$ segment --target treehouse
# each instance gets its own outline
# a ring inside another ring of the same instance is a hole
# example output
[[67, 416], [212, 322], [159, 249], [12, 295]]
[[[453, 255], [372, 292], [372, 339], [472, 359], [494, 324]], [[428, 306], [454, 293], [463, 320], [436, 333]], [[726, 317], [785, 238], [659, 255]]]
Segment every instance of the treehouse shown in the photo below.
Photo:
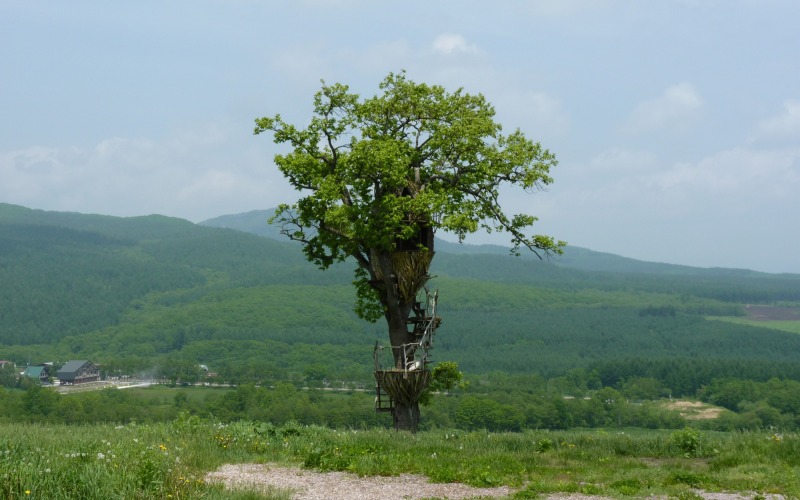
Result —
[[[434, 253], [434, 232], [431, 226], [410, 216], [405, 224], [417, 230], [396, 239], [394, 249], [388, 256], [391, 267], [391, 280], [383, 280], [386, 269], [376, 265], [375, 276], [378, 283], [394, 282], [397, 300], [409, 307], [402, 344], [385, 348], [377, 342], [374, 351], [376, 390], [375, 408], [379, 412], [394, 412], [397, 406], [408, 408], [414, 407], [431, 379], [428, 354], [432, 346], [434, 333], [442, 320], [435, 315], [438, 292], [431, 294], [425, 286], [430, 277], [429, 269]], [[420, 290], [424, 290], [424, 299], [420, 300]], [[396, 343], [399, 336], [390, 336]], [[372, 255], [375, 261], [379, 260], [377, 255]]]
[[396, 400], [406, 406], [410, 406], [417, 402], [423, 391], [430, 381], [431, 373], [428, 367], [429, 361], [429, 351], [432, 347], [435, 332], [442, 319], [436, 315], [436, 306], [438, 298], [438, 291], [432, 294], [425, 288], [425, 302], [416, 301], [407, 322], [412, 341], [404, 345], [385, 347], [376, 342], [374, 353], [376, 388], [375, 409], [379, 412], [392, 412]]

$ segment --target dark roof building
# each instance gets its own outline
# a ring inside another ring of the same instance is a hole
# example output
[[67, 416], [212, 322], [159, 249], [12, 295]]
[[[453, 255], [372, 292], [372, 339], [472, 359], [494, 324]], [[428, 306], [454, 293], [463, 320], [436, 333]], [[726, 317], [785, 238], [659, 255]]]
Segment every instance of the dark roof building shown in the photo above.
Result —
[[100, 379], [99, 367], [88, 360], [73, 360], [68, 362], [59, 370], [57, 374], [60, 384], [65, 385], [79, 384], [96, 381]]

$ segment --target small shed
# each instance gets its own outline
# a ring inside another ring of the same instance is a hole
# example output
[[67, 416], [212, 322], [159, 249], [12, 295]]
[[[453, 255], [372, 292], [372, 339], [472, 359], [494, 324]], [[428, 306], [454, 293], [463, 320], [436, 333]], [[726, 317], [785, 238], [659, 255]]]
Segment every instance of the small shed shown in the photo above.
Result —
[[57, 376], [61, 385], [70, 385], [91, 382], [100, 380], [100, 371], [98, 366], [87, 360], [70, 360], [58, 371]]
[[49, 367], [46, 365], [34, 365], [26, 367], [22, 374], [23, 376], [35, 379], [37, 379], [40, 383], [45, 384], [49, 383]]

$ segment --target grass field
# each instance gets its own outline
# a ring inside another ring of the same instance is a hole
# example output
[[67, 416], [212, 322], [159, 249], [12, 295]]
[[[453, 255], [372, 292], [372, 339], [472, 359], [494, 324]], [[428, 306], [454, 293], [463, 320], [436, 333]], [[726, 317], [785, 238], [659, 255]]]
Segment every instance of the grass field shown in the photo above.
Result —
[[710, 316], [706, 319], [722, 321], [756, 327], [766, 328], [794, 333], [800, 333], [800, 307], [781, 307], [757, 305], [745, 305], [746, 317]]
[[[223, 425], [184, 415], [176, 421], [164, 424], [103, 425], [67, 427], [12, 424], [0, 424], [0, 498], [264, 498], [248, 491], [229, 491], [204, 479], [207, 473], [226, 463], [278, 463], [325, 471], [345, 471], [364, 476], [394, 476], [404, 473], [423, 474], [435, 482], [459, 482], [475, 486], [511, 486], [515, 491], [510, 498], [530, 498], [561, 492], [615, 497], [661, 495], [682, 498], [697, 498], [696, 490], [780, 494], [790, 497], [800, 497], [800, 435], [769, 432], [731, 433], [703, 433], [689, 428], [677, 431], [632, 430], [623, 432], [598, 430], [494, 434], [485, 432], [435, 431], [403, 435], [391, 430], [338, 430], [289, 424], [278, 427], [267, 423], [245, 422]], [[274, 490], [266, 498], [290, 498], [286, 491]]]
[[710, 320], [724, 321], [732, 323], [741, 324], [756, 327], [767, 328], [800, 334], [800, 321], [796, 320], [758, 320], [741, 317], [723, 317], [711, 316], [706, 318]]

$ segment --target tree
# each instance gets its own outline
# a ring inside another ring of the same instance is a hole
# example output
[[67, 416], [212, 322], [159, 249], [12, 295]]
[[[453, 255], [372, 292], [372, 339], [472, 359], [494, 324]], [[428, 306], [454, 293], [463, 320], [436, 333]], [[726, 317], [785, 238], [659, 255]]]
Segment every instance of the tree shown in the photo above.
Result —
[[17, 369], [13, 363], [8, 362], [0, 365], [0, 387], [15, 387], [17, 384], [17, 380], [18, 376]]
[[[511, 185], [530, 191], [540, 190], [553, 181], [548, 172], [557, 163], [553, 154], [517, 131], [503, 135], [492, 107], [481, 94], [471, 95], [460, 89], [450, 93], [440, 86], [413, 83], [402, 73], [388, 75], [379, 86], [382, 94], [362, 100], [342, 84], [325, 85], [315, 95], [313, 116], [307, 127], [299, 128], [286, 122], [278, 115], [256, 119], [255, 134], [272, 131], [275, 143], [290, 145], [291, 153], [275, 155], [275, 162], [287, 180], [304, 195], [294, 205], [280, 204], [272, 221], [281, 225], [283, 234], [301, 243], [307, 259], [323, 269], [352, 257], [355, 263], [356, 314], [370, 322], [385, 318], [397, 370], [409, 355], [398, 347], [413, 343], [414, 333], [409, 328], [409, 317], [429, 277], [428, 270], [434, 254], [434, 234], [438, 229], [455, 234], [460, 241], [478, 230], [507, 232], [511, 238], [511, 253], [518, 254], [523, 247], [541, 256], [560, 252], [564, 243], [545, 235], [527, 234], [537, 218], [527, 214], [506, 215], [499, 202], [501, 187]], [[419, 415], [418, 400], [395, 402], [393, 414], [396, 429], [416, 429]]]
[[447, 392], [455, 388], [465, 389], [470, 385], [468, 381], [464, 380], [463, 373], [459, 371], [457, 363], [450, 361], [445, 361], [437, 364], [431, 373], [430, 381], [419, 398], [419, 402], [424, 405], [430, 404], [433, 392]]

